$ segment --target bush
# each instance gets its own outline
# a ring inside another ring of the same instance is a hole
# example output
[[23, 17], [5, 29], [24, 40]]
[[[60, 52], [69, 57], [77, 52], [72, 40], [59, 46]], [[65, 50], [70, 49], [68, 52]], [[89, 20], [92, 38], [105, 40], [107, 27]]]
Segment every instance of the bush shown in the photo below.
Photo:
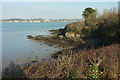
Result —
[[118, 13], [116, 9], [114, 8], [108, 11], [106, 9], [103, 14], [99, 17], [98, 16], [98, 21], [97, 19], [100, 32], [100, 35], [98, 36], [101, 36], [101, 40], [103, 44], [109, 44], [116, 43], [120, 42], [120, 38], [119, 40], [120, 36], [120, 29], [118, 19]]
[[[104, 78], [109, 79], [118, 78], [120, 74], [119, 67], [119, 60], [118, 62], [119, 57], [118, 56], [120, 52], [120, 44], [112, 44], [114, 45], [103, 47], [98, 49], [84, 50], [78, 53], [77, 54], [72, 52], [71, 50], [66, 54], [59, 55], [58, 58], [55, 59], [48, 63], [48, 62], [43, 63], [39, 65], [36, 65], [37, 69], [36, 67], [31, 65], [23, 71], [27, 72], [26, 76], [27, 75], [30, 78], [46, 78], [44, 77], [51, 78], [62, 78], [79, 79], [81, 78], [86, 79], [95, 79]], [[35, 71], [34, 73], [30, 71]]]

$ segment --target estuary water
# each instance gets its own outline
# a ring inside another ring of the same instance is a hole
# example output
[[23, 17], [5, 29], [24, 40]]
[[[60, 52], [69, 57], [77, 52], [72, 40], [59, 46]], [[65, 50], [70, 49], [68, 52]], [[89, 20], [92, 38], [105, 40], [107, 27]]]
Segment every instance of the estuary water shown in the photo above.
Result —
[[11, 61], [13, 61], [17, 64], [27, 63], [28, 61], [33, 60], [37, 58], [37, 60], [46, 59], [50, 58], [50, 55], [54, 52], [60, 50], [59, 48], [55, 48], [54, 46], [49, 46], [45, 44], [35, 41], [27, 39], [27, 35], [31, 35], [35, 36], [40, 35], [49, 35], [48, 29], [49, 30], [63, 28], [64, 28], [66, 24], [67, 24], [69, 23], [0, 23], [1, 24], [2, 24], [2, 28], [0, 26], [0, 29], [2, 29], [2, 65], [4, 67], [8, 65]]

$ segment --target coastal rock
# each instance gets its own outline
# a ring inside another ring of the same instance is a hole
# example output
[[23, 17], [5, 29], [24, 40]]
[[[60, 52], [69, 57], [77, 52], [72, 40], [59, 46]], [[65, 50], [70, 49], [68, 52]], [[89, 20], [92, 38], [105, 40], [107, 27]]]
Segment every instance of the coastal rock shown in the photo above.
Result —
[[31, 61], [32, 63], [39, 62], [37, 60], [33, 60]]
[[63, 35], [61, 35], [57, 37], [61, 38], [59, 39], [63, 39]]
[[44, 60], [46, 59], [41, 59]]
[[68, 24], [64, 27], [67, 28], [73, 27], [74, 24]]
[[28, 35], [27, 38], [30, 39], [36, 40], [41, 38], [42, 36], [43, 35], [39, 35], [34, 37], [30, 35]]
[[30, 35], [28, 35], [27, 38], [29, 39], [33, 39], [34, 37]]
[[81, 36], [79, 34], [75, 34], [75, 35], [77, 38]]
[[40, 38], [44, 35], [39, 35], [35, 37]]
[[75, 33], [73, 32], [66, 32], [65, 35], [66, 37], [71, 38], [75, 38]]

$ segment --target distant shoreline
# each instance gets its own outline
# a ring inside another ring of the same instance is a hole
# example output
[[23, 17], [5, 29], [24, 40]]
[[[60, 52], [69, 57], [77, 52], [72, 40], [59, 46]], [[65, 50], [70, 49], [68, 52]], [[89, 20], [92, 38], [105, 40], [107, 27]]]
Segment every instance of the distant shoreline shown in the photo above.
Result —
[[1, 23], [74, 23], [72, 22], [0, 22]]
[[71, 22], [84, 21], [81, 19], [44, 19], [40, 18], [32, 19], [27, 19], [17, 18], [13, 18], [11, 19], [4, 19], [0, 20], [0, 22], [5, 23], [42, 23], [46, 22], [44, 23], [49, 22]]

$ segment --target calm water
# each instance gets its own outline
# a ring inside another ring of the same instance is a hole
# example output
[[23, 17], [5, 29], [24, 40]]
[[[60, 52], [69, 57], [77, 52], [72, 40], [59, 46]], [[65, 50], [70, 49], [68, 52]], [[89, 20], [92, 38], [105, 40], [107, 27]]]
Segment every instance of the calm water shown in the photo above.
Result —
[[[52, 47], [38, 42], [27, 39], [27, 35], [35, 35], [33, 36], [40, 35], [47, 35], [50, 33], [47, 30], [63, 28], [67, 23], [2, 23], [2, 57], [3, 67], [9, 64], [11, 60], [16, 62], [18, 64], [24, 63], [29, 61], [31, 58], [32, 60], [36, 59], [36, 55], [38, 60], [45, 59], [49, 58], [51, 53], [55, 52], [56, 51], [60, 49], [56, 48], [53, 45]], [[43, 45], [40, 45], [41, 44]]]

